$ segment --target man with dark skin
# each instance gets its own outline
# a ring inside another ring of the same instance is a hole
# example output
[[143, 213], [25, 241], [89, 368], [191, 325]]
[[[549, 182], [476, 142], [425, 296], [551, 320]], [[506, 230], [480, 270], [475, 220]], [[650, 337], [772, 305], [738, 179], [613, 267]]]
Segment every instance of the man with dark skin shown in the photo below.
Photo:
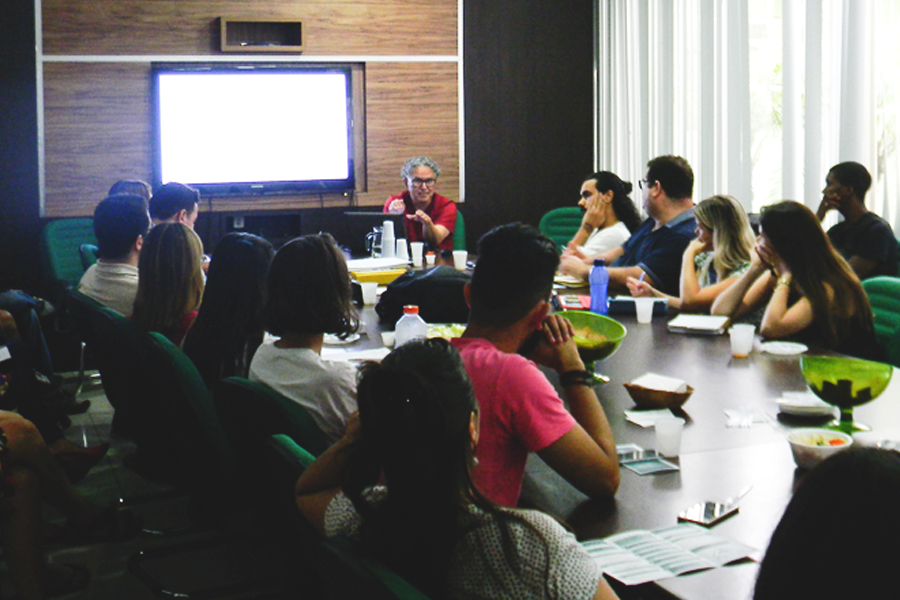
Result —
[[828, 230], [828, 236], [834, 246], [846, 260], [860, 279], [882, 275], [896, 276], [898, 271], [898, 243], [889, 224], [883, 219], [866, 208], [864, 197], [871, 185], [871, 176], [863, 165], [855, 162], [844, 162], [832, 167], [826, 178], [826, 186], [822, 191], [823, 197], [816, 214], [821, 222], [829, 211], [835, 209], [839, 211], [844, 220]]

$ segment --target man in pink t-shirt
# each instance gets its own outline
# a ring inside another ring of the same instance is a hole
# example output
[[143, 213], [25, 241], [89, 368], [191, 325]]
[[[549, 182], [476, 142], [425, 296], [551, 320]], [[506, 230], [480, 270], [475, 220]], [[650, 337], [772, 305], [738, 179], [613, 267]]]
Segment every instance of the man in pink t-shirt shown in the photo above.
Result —
[[[476, 451], [478, 462], [472, 473], [475, 484], [487, 498], [505, 507], [517, 505], [528, 454], [535, 451], [550, 467], [591, 498], [609, 498], [618, 490], [619, 474], [615, 444], [610, 427], [592, 386], [593, 379], [578, 355], [570, 322], [556, 315], [549, 315], [549, 297], [559, 258], [554, 243], [531, 226], [512, 224], [496, 228], [480, 239], [478, 257], [471, 283], [464, 288], [471, 311], [466, 331], [451, 343], [459, 349], [480, 406], [480, 436]], [[534, 362], [557, 370], [570, 407], [569, 411]]]

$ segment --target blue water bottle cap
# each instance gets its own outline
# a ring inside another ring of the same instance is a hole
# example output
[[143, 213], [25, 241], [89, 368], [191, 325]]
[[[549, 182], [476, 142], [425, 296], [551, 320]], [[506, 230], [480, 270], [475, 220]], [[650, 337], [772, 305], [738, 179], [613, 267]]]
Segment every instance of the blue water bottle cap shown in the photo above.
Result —
[[600, 258], [596, 258], [593, 262], [593, 266], [605, 266], [605, 259]]

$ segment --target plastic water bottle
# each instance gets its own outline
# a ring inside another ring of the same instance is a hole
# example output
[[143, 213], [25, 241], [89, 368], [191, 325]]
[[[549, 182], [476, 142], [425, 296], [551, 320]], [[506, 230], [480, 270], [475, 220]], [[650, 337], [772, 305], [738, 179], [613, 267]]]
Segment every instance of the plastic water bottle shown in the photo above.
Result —
[[608, 311], [608, 296], [609, 274], [604, 259], [594, 259], [594, 265], [590, 272], [589, 278], [591, 297], [590, 311], [602, 315], [606, 315]]
[[417, 305], [406, 305], [404, 308], [404, 315], [397, 321], [395, 329], [395, 348], [416, 339], [425, 339], [427, 336], [427, 324], [418, 314], [419, 310]]

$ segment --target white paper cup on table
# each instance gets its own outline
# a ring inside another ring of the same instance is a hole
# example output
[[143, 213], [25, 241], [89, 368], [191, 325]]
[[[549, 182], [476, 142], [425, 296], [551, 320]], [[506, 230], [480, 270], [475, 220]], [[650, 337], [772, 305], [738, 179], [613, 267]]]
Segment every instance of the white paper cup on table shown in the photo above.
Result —
[[412, 259], [412, 261], [416, 267], [421, 266], [424, 253], [424, 242], [410, 242], [410, 247]]
[[736, 324], [731, 327], [729, 331], [732, 351], [732, 355], [737, 358], [746, 358], [752, 350], [755, 337], [755, 326], [751, 324]]
[[457, 270], [465, 270], [468, 257], [468, 252], [464, 250], [454, 250], [453, 255], [454, 265]]
[[376, 305], [377, 291], [378, 282], [362, 282], [360, 284], [362, 292], [363, 304], [369, 306]]
[[435, 263], [436, 257], [434, 253], [432, 252], [428, 252], [425, 257], [427, 266], [433, 266]]
[[639, 324], [647, 324], [651, 323], [655, 300], [652, 298], [634, 298], [636, 308], [637, 320]]
[[395, 255], [398, 259], [403, 260], [409, 260], [409, 255], [407, 241], [405, 238], [400, 238], [396, 240], [396, 250]]
[[664, 456], [673, 457], [680, 455], [680, 449], [682, 433], [685, 421], [683, 419], [675, 417], [663, 417], [655, 421], [655, 426], [658, 452]]
[[382, 228], [384, 236], [388, 236], [392, 238], [395, 238], [394, 225], [393, 221], [387, 220], [383, 222]]

